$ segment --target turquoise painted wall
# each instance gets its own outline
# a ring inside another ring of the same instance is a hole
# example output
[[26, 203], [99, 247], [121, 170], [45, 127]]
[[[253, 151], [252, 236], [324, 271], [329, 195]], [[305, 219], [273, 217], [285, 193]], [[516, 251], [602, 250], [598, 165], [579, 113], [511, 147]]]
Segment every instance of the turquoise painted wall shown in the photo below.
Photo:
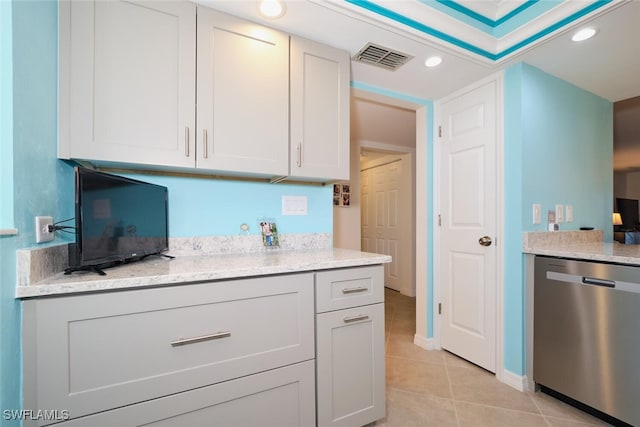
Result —
[[[259, 234], [258, 221], [263, 218], [275, 219], [280, 234], [299, 233], [333, 233], [333, 186], [318, 186], [280, 183], [276, 184], [184, 177], [128, 174], [133, 178], [166, 186], [169, 194], [169, 232], [172, 237], [181, 237], [243, 234], [240, 229], [240, 224], [245, 223], [250, 226], [249, 234]], [[308, 216], [282, 216], [282, 195], [307, 196]]]
[[[505, 305], [505, 368], [518, 375], [525, 375], [525, 311], [524, 262], [522, 252], [522, 231], [544, 231], [546, 227], [546, 212], [555, 208], [556, 204], [573, 205], [574, 222], [560, 224], [561, 230], [576, 230], [583, 226], [591, 226], [605, 231], [605, 240], [612, 241], [611, 217], [613, 194], [613, 103], [521, 62], [509, 68], [505, 72], [505, 291], [504, 297]], [[543, 216], [541, 225], [532, 225], [532, 206], [535, 202], [541, 204]]]
[[[0, 2], [0, 228], [14, 228], [13, 211], [13, 175], [12, 112], [12, 47], [11, 2]], [[14, 328], [2, 326], [0, 330], [0, 411], [8, 407], [17, 407], [17, 392], [19, 388], [19, 376], [15, 375], [17, 361], [15, 351], [11, 351], [20, 340]], [[15, 283], [14, 276], [15, 236], [0, 236], [0, 325], [16, 325], [16, 311], [11, 292], [11, 283]], [[2, 420], [0, 425], [4, 425]]]

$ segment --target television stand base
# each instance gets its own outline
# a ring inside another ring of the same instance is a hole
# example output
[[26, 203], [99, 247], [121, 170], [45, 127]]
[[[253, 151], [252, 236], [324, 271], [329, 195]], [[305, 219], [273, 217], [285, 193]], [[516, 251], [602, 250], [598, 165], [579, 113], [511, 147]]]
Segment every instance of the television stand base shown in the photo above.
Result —
[[96, 266], [85, 266], [83, 267], [69, 267], [65, 269], [64, 274], [68, 275], [76, 271], [87, 271], [94, 272], [102, 276], [106, 275], [106, 273], [101, 269]]

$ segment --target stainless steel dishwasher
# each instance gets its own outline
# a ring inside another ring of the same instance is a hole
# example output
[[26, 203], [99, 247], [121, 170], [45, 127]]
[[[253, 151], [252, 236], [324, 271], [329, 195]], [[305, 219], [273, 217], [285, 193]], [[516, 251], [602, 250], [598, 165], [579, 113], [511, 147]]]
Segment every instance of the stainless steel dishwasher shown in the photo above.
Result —
[[640, 267], [588, 261], [582, 261], [536, 256], [534, 283], [534, 381], [539, 384], [632, 425], [640, 426]]

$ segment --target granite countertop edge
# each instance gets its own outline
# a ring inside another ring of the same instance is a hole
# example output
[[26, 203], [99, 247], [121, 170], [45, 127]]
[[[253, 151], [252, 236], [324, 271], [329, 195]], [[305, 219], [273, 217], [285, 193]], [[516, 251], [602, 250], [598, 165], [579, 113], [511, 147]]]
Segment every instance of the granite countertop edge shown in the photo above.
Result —
[[626, 245], [615, 242], [611, 243], [607, 242], [592, 242], [590, 243], [562, 244], [556, 245], [524, 247], [522, 253], [529, 254], [566, 258], [580, 260], [588, 260], [640, 266], [640, 245]]
[[373, 265], [391, 262], [390, 256], [343, 249], [316, 250], [264, 253], [187, 256], [172, 259], [156, 257], [141, 261], [106, 269], [104, 277], [93, 272], [78, 272], [67, 275], [61, 272], [38, 282], [16, 287], [16, 299], [30, 298], [145, 288], [176, 285], [191, 283], [291, 273], [298, 273], [330, 269]]

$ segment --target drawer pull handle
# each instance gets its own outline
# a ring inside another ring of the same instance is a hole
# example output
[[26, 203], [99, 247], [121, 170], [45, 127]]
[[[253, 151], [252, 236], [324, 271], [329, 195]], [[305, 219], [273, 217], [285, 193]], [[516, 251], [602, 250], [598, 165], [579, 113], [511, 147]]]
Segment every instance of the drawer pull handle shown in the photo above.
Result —
[[349, 317], [344, 317], [343, 319], [344, 323], [349, 323], [357, 321], [369, 319], [369, 315], [363, 314], [358, 315]]
[[170, 343], [172, 347], [180, 346], [202, 342], [207, 341], [229, 337], [231, 336], [231, 331], [223, 331], [217, 333], [201, 336], [191, 338], [181, 339], [174, 341]]
[[355, 293], [368, 291], [368, 288], [366, 287], [355, 287], [353, 288], [344, 288], [342, 289], [342, 293], [345, 294]]

